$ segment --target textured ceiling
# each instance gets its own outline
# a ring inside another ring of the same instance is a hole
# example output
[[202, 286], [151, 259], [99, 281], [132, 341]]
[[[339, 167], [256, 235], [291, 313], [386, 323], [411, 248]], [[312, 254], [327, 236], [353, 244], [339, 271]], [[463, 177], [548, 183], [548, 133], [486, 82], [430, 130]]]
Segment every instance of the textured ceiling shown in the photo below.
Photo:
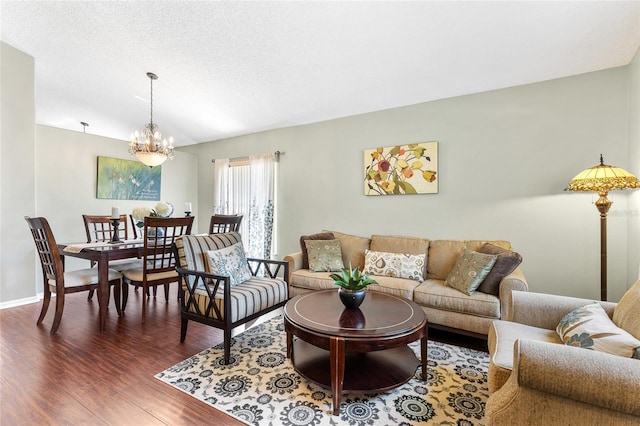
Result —
[[640, 1], [563, 2], [547, 1], [523, 2], [397, 2], [224, 2], [164, 1], [99, 2], [5, 1], [0, 2], [1, 40], [35, 57], [36, 121], [40, 124], [82, 131], [81, 120], [90, 124], [86, 132], [124, 140], [149, 120], [149, 70], [160, 77], [154, 84], [154, 120], [166, 136], [173, 135], [180, 146], [270, 129], [318, 121], [579, 74], [628, 64], [640, 45]]

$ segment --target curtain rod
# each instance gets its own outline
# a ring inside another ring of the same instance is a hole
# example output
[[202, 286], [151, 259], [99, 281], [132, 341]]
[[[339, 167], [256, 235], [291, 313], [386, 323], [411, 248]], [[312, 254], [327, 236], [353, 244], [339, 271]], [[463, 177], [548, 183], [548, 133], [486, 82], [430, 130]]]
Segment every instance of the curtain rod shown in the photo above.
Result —
[[[240, 157], [230, 158], [229, 160], [230, 162], [237, 161], [247, 161], [251, 158], [248, 156], [242, 156], [244, 157]], [[273, 153], [275, 160], [277, 163], [279, 160], [280, 155], [285, 155], [283, 154], [285, 153], [278, 150]], [[210, 161], [215, 164], [216, 159], [215, 158]]]

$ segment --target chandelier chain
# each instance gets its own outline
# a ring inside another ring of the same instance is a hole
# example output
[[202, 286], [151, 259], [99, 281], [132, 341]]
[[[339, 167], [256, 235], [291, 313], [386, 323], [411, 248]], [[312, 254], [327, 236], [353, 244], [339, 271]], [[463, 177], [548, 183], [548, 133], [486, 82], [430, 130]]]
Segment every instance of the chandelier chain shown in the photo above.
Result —
[[150, 77], [151, 84], [150, 87], [150, 121], [151, 127], [153, 130], [153, 79], [154, 81], [153, 77]]

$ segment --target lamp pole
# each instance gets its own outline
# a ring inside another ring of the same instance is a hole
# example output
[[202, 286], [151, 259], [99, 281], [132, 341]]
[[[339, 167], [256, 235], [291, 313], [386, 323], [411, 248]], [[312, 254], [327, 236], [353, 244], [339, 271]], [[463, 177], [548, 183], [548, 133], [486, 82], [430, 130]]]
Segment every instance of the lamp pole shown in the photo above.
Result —
[[606, 191], [602, 191], [598, 193], [600, 197], [595, 204], [600, 214], [600, 266], [601, 296], [602, 301], [607, 301], [607, 214], [612, 204], [612, 202], [607, 198], [608, 192]]

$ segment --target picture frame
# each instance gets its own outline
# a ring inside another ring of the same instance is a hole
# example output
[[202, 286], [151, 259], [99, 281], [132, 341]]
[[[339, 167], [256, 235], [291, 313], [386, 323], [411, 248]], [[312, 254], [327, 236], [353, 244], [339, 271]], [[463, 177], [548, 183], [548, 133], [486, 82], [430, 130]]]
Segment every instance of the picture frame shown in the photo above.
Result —
[[375, 148], [364, 150], [364, 194], [368, 196], [429, 194], [438, 193], [438, 141], [426, 142]]
[[127, 160], [109, 157], [97, 156], [97, 163], [96, 198], [103, 199], [138, 200], [159, 201], [161, 193], [161, 166], [151, 168], [138, 161]]

